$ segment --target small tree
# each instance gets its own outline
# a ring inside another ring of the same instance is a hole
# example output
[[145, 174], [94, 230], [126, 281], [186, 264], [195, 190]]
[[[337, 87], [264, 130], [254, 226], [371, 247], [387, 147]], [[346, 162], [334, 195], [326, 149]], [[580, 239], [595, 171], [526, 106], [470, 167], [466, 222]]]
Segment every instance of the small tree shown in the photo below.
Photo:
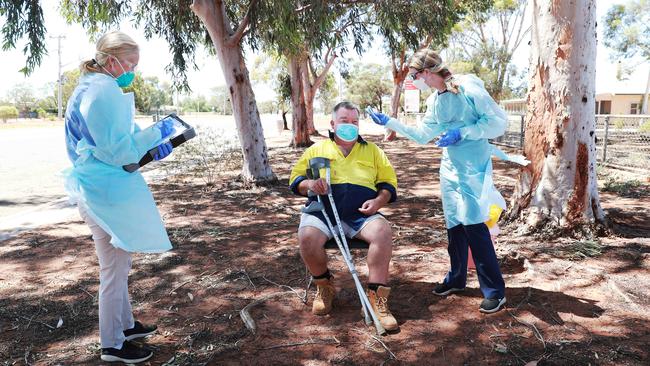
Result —
[[37, 101], [34, 95], [32, 88], [27, 84], [24, 83], [16, 85], [8, 91], [7, 96], [9, 100], [11, 100], [18, 110], [25, 112], [29, 112], [34, 105], [35, 105]]
[[323, 114], [329, 114], [332, 110], [336, 102], [339, 95], [335, 78], [332, 74], [328, 74], [320, 88], [318, 93], [318, 97], [322, 110]]
[[386, 109], [383, 103], [383, 99], [391, 96], [392, 84], [389, 78], [389, 71], [388, 67], [377, 64], [364, 64], [359, 63], [352, 65], [351, 71], [347, 75], [347, 83], [348, 99], [349, 99], [363, 109], [369, 106], [377, 107], [382, 113]]
[[18, 116], [18, 110], [13, 106], [0, 106], [0, 117], [3, 121], [3, 123], [7, 123], [8, 118], [9, 119], [16, 119]]
[[209, 103], [214, 109], [214, 110], [223, 115], [232, 115], [232, 108], [230, 102], [230, 96], [228, 90], [226, 86], [219, 86], [211, 88], [211, 94], [210, 98]]
[[509, 77], [516, 71], [510, 64], [514, 52], [519, 47], [530, 31], [530, 27], [524, 27], [525, 16], [528, 0], [495, 0], [492, 8], [473, 11], [468, 15], [467, 19], [455, 26], [450, 41], [452, 48], [450, 62], [462, 60], [471, 64], [470, 72], [476, 74], [485, 81], [486, 88], [493, 98], [498, 101], [503, 98], [507, 91]]
[[[622, 57], [627, 58], [638, 56], [642, 57], [646, 63], [650, 61], [650, 1], [646, 0], [638, 0], [634, 1], [630, 1], [625, 5], [615, 5], [610, 8], [605, 18], [604, 44], [615, 51], [614, 56], [618, 58]], [[650, 68], [645, 91], [642, 103], [642, 114], [647, 114], [650, 109], [648, 106], [648, 97], [650, 93]]]
[[[80, 75], [80, 71], [77, 67], [73, 69], [68, 71], [63, 72], [62, 99], [62, 105], [64, 114], [67, 107], [67, 103], [70, 97], [74, 91], [78, 84]], [[54, 101], [58, 101], [58, 87], [54, 87], [53, 91]]]

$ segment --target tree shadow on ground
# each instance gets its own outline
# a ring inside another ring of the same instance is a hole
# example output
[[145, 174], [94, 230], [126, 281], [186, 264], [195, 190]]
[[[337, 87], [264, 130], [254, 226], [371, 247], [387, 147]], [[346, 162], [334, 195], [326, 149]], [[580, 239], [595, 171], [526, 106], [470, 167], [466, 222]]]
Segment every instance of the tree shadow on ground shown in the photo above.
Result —
[[[347, 267], [336, 252], [328, 252], [338, 294], [334, 311], [329, 316], [315, 317], [309, 312], [314, 294], [313, 285], [305, 299], [308, 276], [297, 249], [296, 231], [299, 223], [299, 210], [306, 200], [290, 193], [286, 176], [302, 150], [286, 148], [270, 149], [275, 172], [281, 179], [275, 184], [249, 187], [236, 179], [237, 172], [222, 173], [218, 184], [176, 183], [151, 185], [175, 249], [163, 255], [135, 255], [130, 280], [130, 290], [137, 318], [159, 324], [160, 333], [145, 342], [157, 352], [150, 364], [162, 364], [173, 358], [175, 365], [233, 365], [330, 363], [337, 365], [379, 364], [430, 365], [482, 364], [489, 365], [523, 365], [531, 360], [547, 365], [590, 364], [640, 364], [649, 357], [646, 345], [650, 343], [648, 317], [639, 312], [622, 313], [607, 301], [597, 302], [589, 293], [591, 282], [580, 288], [582, 297], [570, 291], [549, 291], [520, 284], [527, 280], [519, 259], [503, 265], [511, 284], [507, 289], [508, 309], [488, 316], [477, 312], [482, 296], [478, 288], [470, 286], [464, 294], [440, 297], [431, 294], [434, 283], [447, 270], [446, 237], [437, 184], [439, 149], [416, 146], [403, 140], [384, 146], [399, 175], [399, 200], [390, 207], [394, 246], [389, 304], [400, 325], [400, 332], [374, 339], [374, 330], [362, 321], [357, 293]], [[77, 221], [24, 234], [0, 244], [0, 265], [25, 280], [19, 283], [3, 273], [0, 283], [0, 356], [15, 362], [66, 364], [99, 364], [97, 339], [97, 265], [91, 239], [86, 228], [81, 235], [68, 227], [84, 225]], [[641, 272], [647, 248], [641, 243], [603, 250], [621, 271]], [[258, 331], [253, 335], [238, 316], [242, 308], [259, 301], [250, 311]], [[362, 283], [366, 283], [366, 252], [353, 252]], [[516, 248], [527, 255], [537, 248], [527, 241]], [[537, 263], [537, 267], [552, 265], [555, 258], [547, 254]], [[495, 162], [495, 169], [507, 169], [509, 177], [517, 173], [515, 168]], [[62, 313], [65, 325], [54, 330], [38, 322], [55, 326]], [[398, 357], [394, 360], [378, 339]]]

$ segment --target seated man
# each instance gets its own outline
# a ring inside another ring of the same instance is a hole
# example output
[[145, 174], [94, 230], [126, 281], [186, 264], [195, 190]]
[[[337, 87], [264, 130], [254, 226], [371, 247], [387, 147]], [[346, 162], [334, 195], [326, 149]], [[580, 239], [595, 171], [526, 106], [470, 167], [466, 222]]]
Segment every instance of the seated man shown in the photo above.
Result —
[[[331, 190], [346, 237], [360, 239], [369, 243], [367, 262], [369, 273], [367, 295], [374, 310], [385, 329], [394, 330], [398, 328], [398, 324], [388, 309], [387, 301], [390, 291], [387, 285], [389, 277], [388, 273], [392, 249], [392, 235], [389, 222], [377, 211], [387, 203], [395, 201], [397, 181], [395, 172], [383, 151], [373, 143], [367, 142], [358, 135], [359, 110], [353, 103], [341, 102], [334, 107], [331, 123], [334, 133], [330, 133], [330, 139], [320, 141], [307, 149], [293, 168], [289, 182], [293, 193], [307, 196], [308, 190], [320, 195], [327, 195], [327, 182], [323, 179], [308, 179], [306, 175], [310, 158], [321, 157], [329, 159], [331, 167]], [[312, 314], [323, 315], [330, 313], [335, 293], [327, 263], [328, 259], [323, 245], [333, 237], [322, 214], [317, 212], [308, 214], [302, 213], [298, 234], [301, 255], [317, 286], [317, 293], [313, 303]], [[331, 221], [337, 231], [335, 219], [328, 198], [323, 201]], [[315, 196], [308, 200], [317, 200]]]

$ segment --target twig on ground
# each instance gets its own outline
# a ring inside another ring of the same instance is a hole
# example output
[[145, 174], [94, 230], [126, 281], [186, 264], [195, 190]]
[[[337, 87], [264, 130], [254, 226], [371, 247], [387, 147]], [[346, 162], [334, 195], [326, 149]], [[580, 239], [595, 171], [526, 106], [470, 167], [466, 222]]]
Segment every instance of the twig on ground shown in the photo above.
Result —
[[193, 281], [193, 279], [189, 280], [188, 280], [182, 283], [168, 293], [170, 294], [168, 295], [172, 295], [175, 291], [179, 289], [188, 283], [189, 283]]
[[519, 307], [530, 299], [531, 295], [531, 288], [529, 285], [526, 297], [514, 308], [515, 311], [519, 309]]
[[249, 312], [252, 308], [261, 303], [271, 298], [283, 296], [287, 294], [293, 293], [296, 291], [286, 291], [284, 292], [280, 292], [268, 295], [261, 298], [252, 302], [243, 308], [240, 312], [240, 316], [246, 327], [254, 334], [256, 333], [256, 327], [255, 322]]
[[280, 348], [306, 345], [315, 344], [335, 344], [337, 345], [341, 343], [336, 340], [337, 339], [332, 340], [322, 339], [310, 339], [310, 340], [299, 342], [281, 344], [268, 347], [262, 348], [259, 349], [266, 350]]
[[[53, 330], [57, 329], [56, 328], [48, 324], [37, 320], [33, 320], [33, 321], [38, 323], [44, 325]], [[30, 321], [31, 323], [32, 319], [22, 316], [19, 315], [19, 317], [29, 321]]]
[[398, 360], [394, 353], [390, 350], [384, 342], [376, 336], [369, 333], [365, 331], [355, 328], [353, 329], [359, 333], [364, 334], [369, 336], [375, 340], [382, 345], [382, 346], [389, 354], [394, 360]]
[[285, 285], [279, 284], [273, 281], [268, 279], [263, 275], [262, 278], [263, 279], [268, 282], [279, 287], [288, 289], [296, 294], [303, 303], [306, 304], [307, 302], [307, 295], [308, 291], [306, 288], [304, 296], [301, 296], [298, 291], [291, 287], [287, 285]]
[[28, 360], [29, 354], [30, 354], [30, 350], [26, 350], [25, 355], [24, 353], [24, 358], [26, 366], [31, 366], [31, 364]]
[[546, 349], [546, 344], [541, 334], [535, 325], [531, 323], [529, 323], [518, 318], [508, 310], [507, 311], [515, 320], [524, 325], [528, 326], [532, 328], [537, 339], [542, 342], [544, 349]]
[[245, 269], [240, 270], [245, 274], [250, 283], [253, 287], [255, 290], [256, 288], [256, 287], [252, 281], [250, 277]]
[[83, 291], [89, 296], [90, 296], [93, 301], [93, 302], [97, 300], [96, 299], [95, 295], [93, 295], [89, 292], [83, 287], [80, 287], [82, 290]]
[[41, 309], [39, 306], [39, 309], [37, 313], [30, 318], [27, 325], [25, 329], [27, 330], [29, 327], [33, 319], [40, 314]]

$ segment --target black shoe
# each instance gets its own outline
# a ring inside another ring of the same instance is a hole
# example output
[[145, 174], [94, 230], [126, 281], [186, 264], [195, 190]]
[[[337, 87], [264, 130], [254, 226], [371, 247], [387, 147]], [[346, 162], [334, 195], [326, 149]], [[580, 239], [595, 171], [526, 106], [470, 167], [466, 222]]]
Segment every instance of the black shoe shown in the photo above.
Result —
[[451, 293], [463, 291], [465, 289], [463, 288], [455, 288], [450, 286], [443, 282], [443, 283], [436, 285], [433, 291], [433, 294], [440, 296], [445, 296]]
[[157, 327], [156, 325], [144, 325], [138, 321], [134, 321], [134, 327], [123, 331], [127, 341], [148, 336], [152, 334], [156, 331]]
[[493, 313], [498, 311], [504, 305], [506, 301], [506, 297], [501, 297], [503, 298], [484, 299], [481, 304], [479, 310], [480, 312], [487, 313]]
[[153, 351], [143, 348], [138, 347], [126, 340], [123, 344], [121, 349], [111, 348], [102, 348], [101, 360], [109, 362], [139, 363], [145, 361], [153, 356]]

